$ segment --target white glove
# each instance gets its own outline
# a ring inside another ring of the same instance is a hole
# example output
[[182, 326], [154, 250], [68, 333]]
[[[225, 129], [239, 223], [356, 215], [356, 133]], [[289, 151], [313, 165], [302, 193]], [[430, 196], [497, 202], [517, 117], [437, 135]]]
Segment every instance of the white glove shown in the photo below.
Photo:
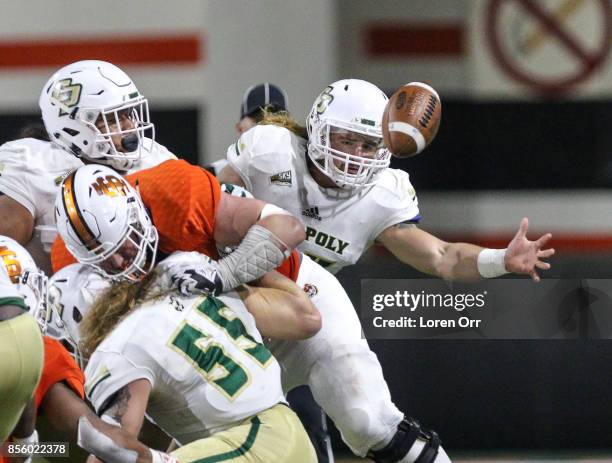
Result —
[[170, 288], [175, 288], [182, 294], [186, 296], [191, 296], [195, 294], [202, 294], [215, 296], [221, 293], [223, 289], [222, 281], [219, 275], [218, 270], [217, 263], [206, 255], [196, 252], [187, 252], [177, 251], [158, 264], [158, 270], [162, 274], [165, 285]]
[[169, 454], [159, 451], [152, 449], [150, 449], [151, 454], [152, 458], [152, 463], [180, 463], [179, 460]]

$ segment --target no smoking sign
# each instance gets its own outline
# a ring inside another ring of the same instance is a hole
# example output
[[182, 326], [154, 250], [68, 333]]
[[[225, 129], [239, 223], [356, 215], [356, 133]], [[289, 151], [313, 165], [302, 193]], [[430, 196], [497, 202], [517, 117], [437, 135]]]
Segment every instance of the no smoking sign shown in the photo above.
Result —
[[542, 93], [552, 95], [566, 92], [576, 85], [587, 80], [608, 58], [610, 47], [610, 30], [611, 12], [609, 0], [491, 0], [486, 11], [486, 21], [488, 44], [496, 63], [508, 76]]

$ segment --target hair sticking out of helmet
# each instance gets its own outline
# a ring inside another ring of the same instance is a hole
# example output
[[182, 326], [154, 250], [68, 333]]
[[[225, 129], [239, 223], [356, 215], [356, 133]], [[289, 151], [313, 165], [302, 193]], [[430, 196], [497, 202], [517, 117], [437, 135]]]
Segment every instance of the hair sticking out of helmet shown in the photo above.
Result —
[[376, 182], [376, 175], [389, 166], [391, 154], [382, 146], [382, 118], [388, 98], [378, 87], [366, 81], [354, 79], [344, 79], [327, 86], [315, 101], [307, 119], [308, 141], [308, 154], [316, 167], [330, 178], [341, 188], [357, 190], [372, 185]]
[[45, 127], [52, 141], [67, 151], [89, 162], [109, 165], [121, 171], [127, 171], [143, 156], [147, 155], [151, 150], [155, 136], [154, 127], [150, 119], [147, 99], [140, 93], [128, 75], [113, 64], [102, 61], [88, 60], [73, 63], [57, 71], [47, 82], [42, 90], [39, 102]]
[[154, 265], [158, 241], [158, 235], [137, 191], [119, 174], [108, 167], [91, 164], [76, 169], [62, 181], [55, 204], [55, 216], [58, 231], [68, 249], [80, 263], [91, 265], [110, 278], [117, 279], [139, 280], [147, 274]]
[[0, 236], [0, 264], [19, 293], [24, 299], [26, 304], [29, 308], [29, 312], [34, 316], [40, 327], [43, 334], [46, 330], [47, 314], [46, 302], [47, 286], [47, 278], [43, 271], [38, 268], [28, 251], [16, 241], [11, 238], [4, 236]]

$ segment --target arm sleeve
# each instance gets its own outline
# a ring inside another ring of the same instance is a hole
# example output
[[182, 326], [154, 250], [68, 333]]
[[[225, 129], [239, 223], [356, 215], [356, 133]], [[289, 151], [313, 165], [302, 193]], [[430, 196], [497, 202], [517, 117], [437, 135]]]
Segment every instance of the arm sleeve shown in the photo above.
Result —
[[52, 269], [54, 273], [58, 271], [67, 266], [77, 262], [73, 255], [69, 252], [62, 239], [58, 234], [52, 246], [51, 253], [51, 261]]
[[85, 379], [83, 373], [68, 351], [64, 348], [60, 342], [44, 335], [43, 339], [44, 345], [44, 364], [41, 378], [35, 393], [35, 404], [38, 409], [44, 397], [49, 389], [55, 384], [59, 382], [64, 382], [80, 397], [84, 400], [84, 385]]

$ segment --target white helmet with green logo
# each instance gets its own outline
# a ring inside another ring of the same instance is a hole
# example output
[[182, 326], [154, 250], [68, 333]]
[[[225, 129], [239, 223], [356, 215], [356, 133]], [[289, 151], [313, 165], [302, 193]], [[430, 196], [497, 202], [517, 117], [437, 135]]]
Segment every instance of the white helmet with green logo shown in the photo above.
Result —
[[[129, 76], [115, 65], [103, 61], [87, 60], [73, 63], [64, 67], [56, 72], [43, 87], [39, 101], [43, 120], [51, 141], [73, 154], [90, 162], [109, 165], [115, 169], [126, 171], [145, 154], [150, 151], [154, 138], [154, 125], [150, 122], [147, 98], [141, 95]], [[113, 143], [112, 138], [120, 141], [121, 146], [119, 150]]]
[[[388, 98], [378, 87], [366, 81], [355, 79], [345, 79], [333, 83], [325, 88], [315, 101], [307, 119], [308, 141], [308, 154], [315, 166], [332, 179], [341, 188], [356, 189], [372, 185], [376, 180], [376, 174], [389, 166], [391, 154], [382, 146], [382, 118]], [[372, 138], [380, 145], [373, 158], [369, 158], [353, 155], [331, 147], [330, 134], [337, 130], [352, 132]]]

